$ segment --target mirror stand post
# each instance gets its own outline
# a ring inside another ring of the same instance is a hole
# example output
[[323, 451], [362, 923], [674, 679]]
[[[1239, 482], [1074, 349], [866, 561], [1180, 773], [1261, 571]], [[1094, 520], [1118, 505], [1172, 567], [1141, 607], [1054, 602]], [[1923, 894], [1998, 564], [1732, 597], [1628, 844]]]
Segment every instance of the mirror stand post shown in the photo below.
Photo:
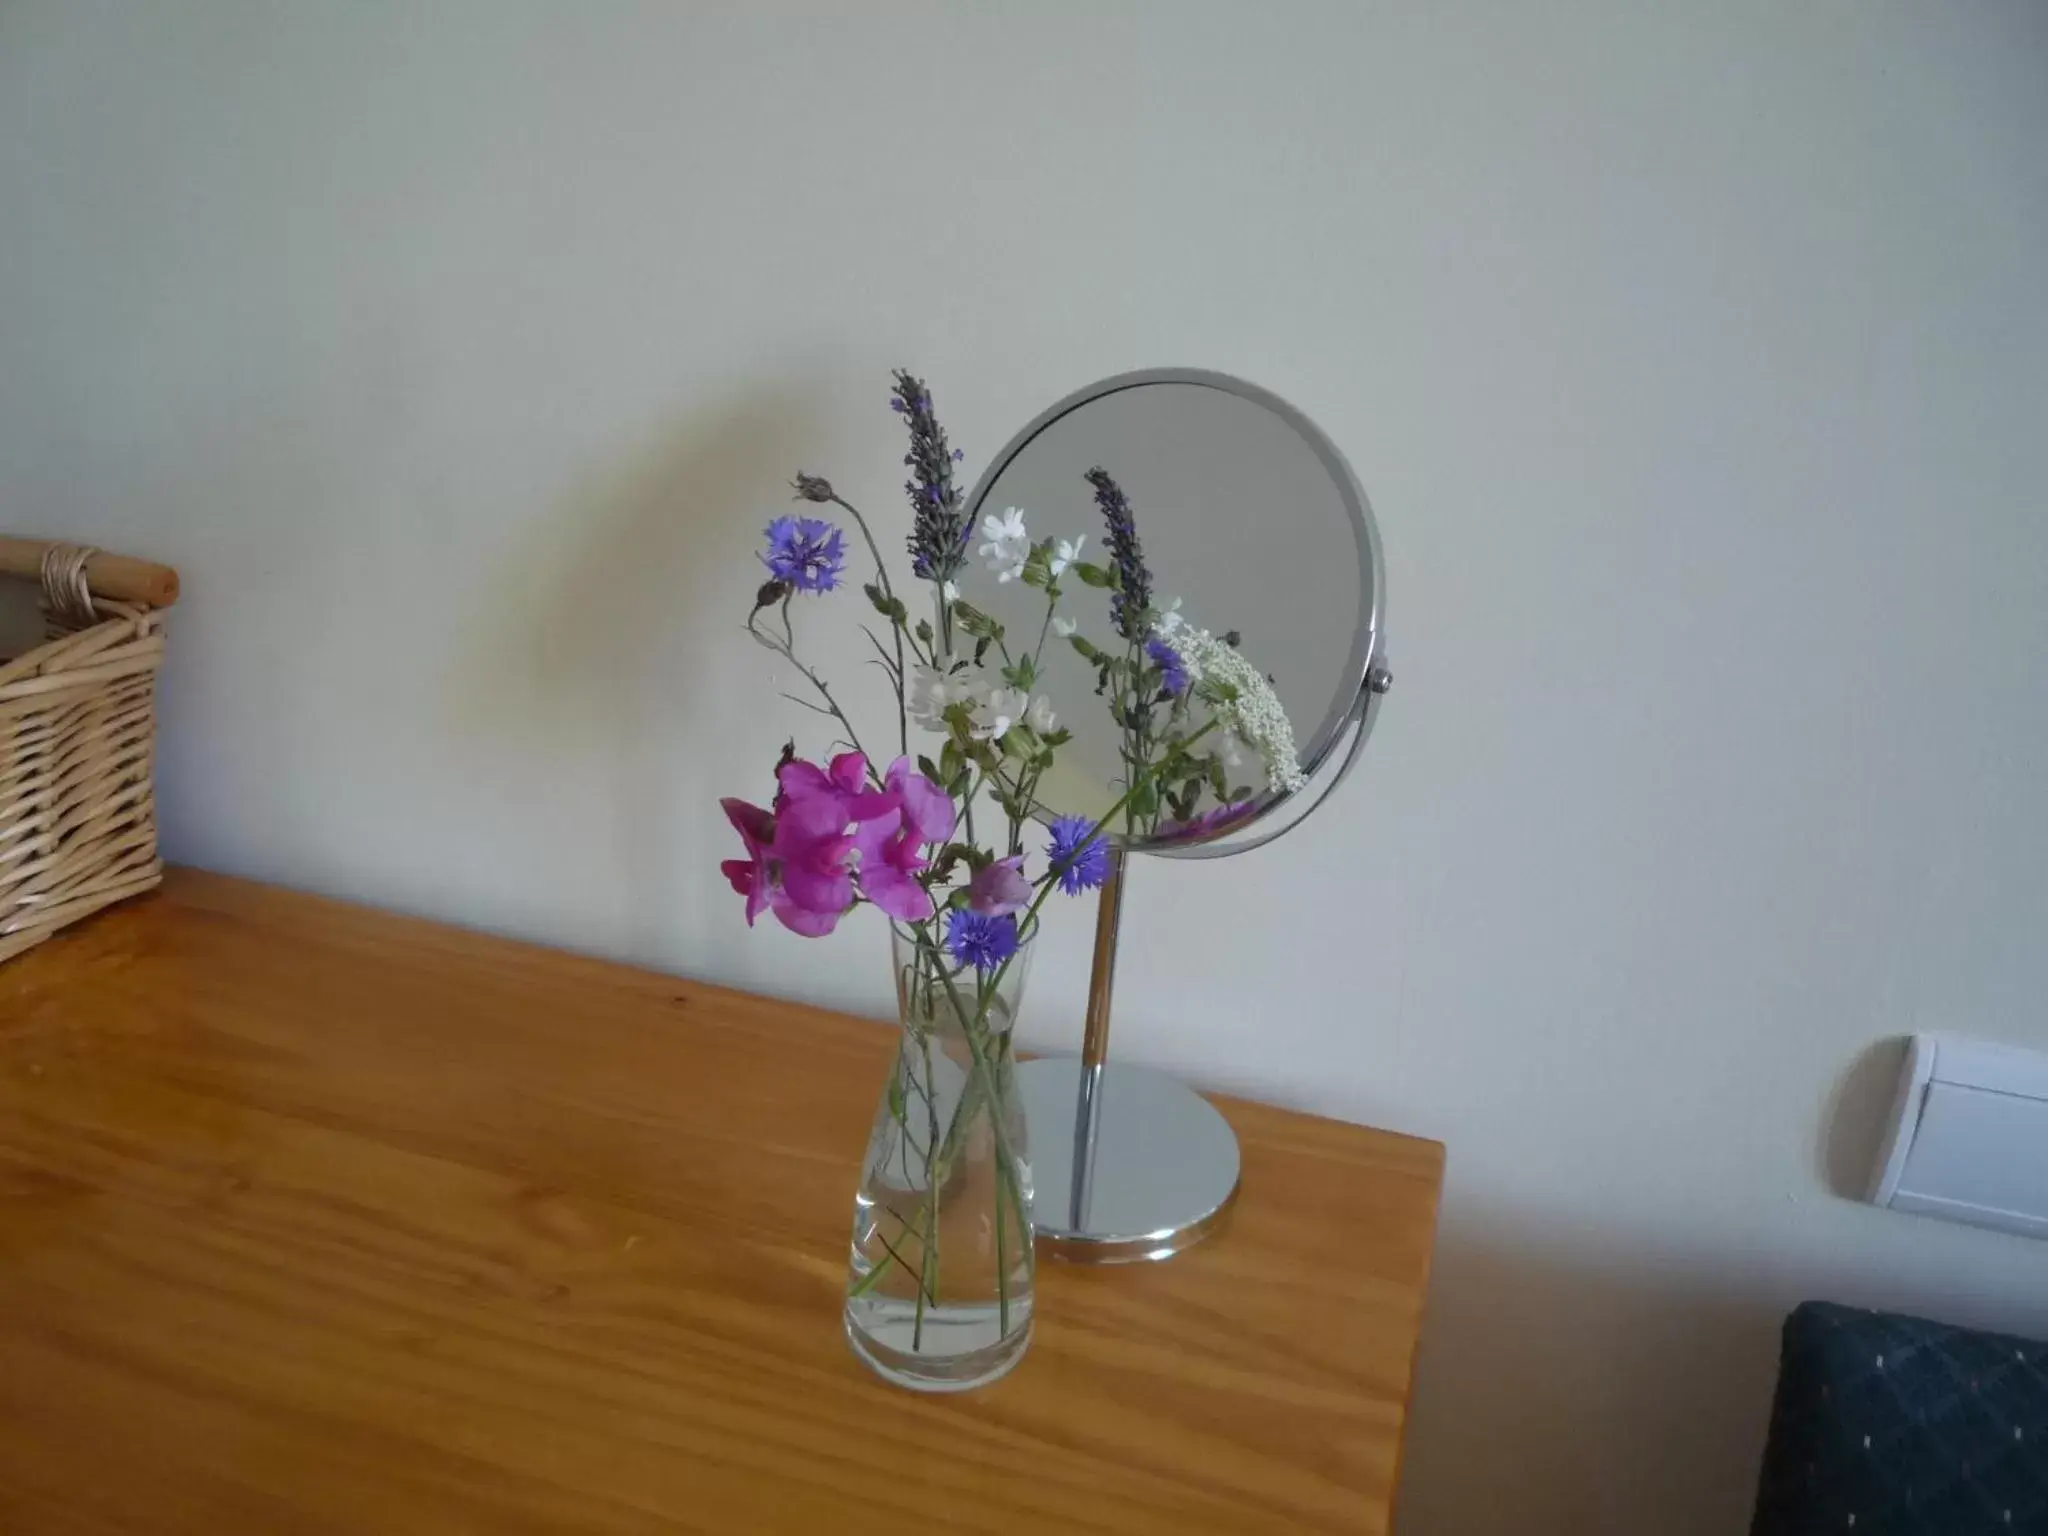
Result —
[[1218, 1228], [1237, 1195], [1240, 1159], [1235, 1135], [1214, 1105], [1170, 1076], [1106, 1059], [1127, 855], [1113, 848], [1099, 900], [1082, 1055], [1026, 1061], [1017, 1070], [1033, 1152], [1038, 1240], [1042, 1251], [1080, 1262], [1114, 1263], [1164, 1259], [1184, 1250]]
[[1086, 1231], [1092, 1207], [1093, 1172], [1099, 1139], [1102, 1081], [1106, 1064], [1126, 856], [1120, 847], [1110, 848], [1106, 874], [1100, 891], [1074, 1114], [1073, 1165], [1070, 1183], [1069, 1226]]
[[1109, 849], [1106, 874], [1100, 890], [1082, 1053], [1084, 1065], [1097, 1066], [1106, 1061], [1116, 956], [1123, 897], [1126, 855], [1120, 847]]

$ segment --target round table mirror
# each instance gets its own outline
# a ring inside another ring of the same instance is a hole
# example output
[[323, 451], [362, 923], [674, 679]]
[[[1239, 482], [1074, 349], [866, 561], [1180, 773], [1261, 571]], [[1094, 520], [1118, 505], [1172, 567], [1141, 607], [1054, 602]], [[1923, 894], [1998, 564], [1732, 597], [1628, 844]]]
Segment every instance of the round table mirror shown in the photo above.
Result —
[[[1191, 816], [1175, 816], [1170, 805], [1121, 810], [1111, 823], [1129, 849], [1206, 857], [1259, 845], [1295, 823], [1332, 788], [1360, 747], [1375, 693], [1388, 679], [1379, 651], [1382, 581], [1376, 529], [1364, 494], [1339, 451], [1309, 419], [1263, 389], [1223, 375], [1187, 370], [1155, 370], [1106, 380], [1065, 399], [1023, 429], [996, 459], [970, 501], [979, 540], [983, 518], [1020, 508], [1033, 537], [1078, 538], [1080, 559], [1117, 570], [1104, 501], [1126, 507], [1163, 644], [1179, 626], [1235, 641], [1238, 654], [1268, 680], [1289, 724], [1305, 790], [1269, 780], [1256, 753], [1228, 739], [1225, 797], [1208, 786]], [[1126, 789], [1133, 733], [1098, 695], [1099, 667], [1071, 642], [1046, 646], [1038, 687], [1074, 738], [1038, 792], [1046, 814], [1100, 816]], [[1001, 582], [978, 568], [965, 584], [965, 598], [998, 619], [1010, 635], [1037, 633], [1044, 594], [1020, 581]], [[1096, 653], [1123, 654], [1154, 635], [1121, 634], [1113, 617], [1117, 592], [1090, 606], [1068, 575], [1066, 612], [1087, 613], [1078, 635]], [[1192, 695], [1182, 713], [1197, 725], [1207, 714]], [[1206, 751], [1223, 738], [1214, 728], [1192, 750]]]
[[[1207, 858], [1264, 845], [1302, 821], [1350, 770], [1391, 680], [1383, 657], [1381, 552], [1369, 503], [1340, 451], [1309, 419], [1268, 391], [1223, 374], [1164, 368], [1120, 376], [1073, 393], [1028, 424], [995, 459], [969, 502], [977, 544], [987, 522], [1018, 508], [1031, 538], [1078, 542], [1078, 566], [1059, 577], [1080, 628], [1044, 647], [1035, 687], [1073, 737], [1036, 793], [1041, 816], [1105, 816], [1119, 846], [1103, 889], [1081, 1056], [1043, 1059], [1020, 1068], [1031, 1133], [1040, 1241], [1059, 1256], [1106, 1261], [1168, 1257], [1217, 1226], [1234, 1198], [1239, 1173], [1236, 1140], [1213, 1105], [1169, 1077], [1106, 1060], [1124, 853]], [[1021, 580], [1002, 580], [976, 562], [961, 595], [1013, 635], [1038, 636], [1047, 610], [1045, 592]], [[1166, 789], [1132, 796], [1133, 763], [1157, 763], [1178, 739], [1185, 772]], [[1096, 593], [1076, 593], [1082, 574], [1114, 582]]]

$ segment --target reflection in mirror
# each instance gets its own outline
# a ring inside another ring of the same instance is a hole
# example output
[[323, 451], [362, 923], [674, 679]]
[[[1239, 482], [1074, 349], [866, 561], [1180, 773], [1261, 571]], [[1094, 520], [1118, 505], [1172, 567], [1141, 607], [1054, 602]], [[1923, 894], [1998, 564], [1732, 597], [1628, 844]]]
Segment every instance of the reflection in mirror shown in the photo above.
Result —
[[[975, 557], [959, 580], [965, 612], [989, 621], [988, 667], [1008, 666], [1037, 711], [1036, 728], [1073, 733], [1034, 792], [1041, 816], [1111, 816], [1129, 846], [1169, 848], [1243, 830], [1297, 790], [1353, 717], [1377, 622], [1376, 554], [1362, 498], [1337, 453], [1299, 415], [1252, 387], [1212, 375], [1162, 374], [1113, 381], [1058, 407], [1001, 456], [973, 499]], [[1134, 763], [1163, 766], [1162, 788], [1128, 795]]]

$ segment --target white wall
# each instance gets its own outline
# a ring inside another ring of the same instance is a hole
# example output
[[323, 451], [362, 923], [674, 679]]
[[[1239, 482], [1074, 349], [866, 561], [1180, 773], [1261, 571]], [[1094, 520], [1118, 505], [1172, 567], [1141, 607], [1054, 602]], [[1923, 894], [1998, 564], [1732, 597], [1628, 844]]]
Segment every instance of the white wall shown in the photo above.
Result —
[[[1307, 835], [1225, 866], [1139, 870], [1122, 976], [1121, 1046], [1205, 1081], [1446, 1139], [1452, 1168], [1404, 1514], [1410, 1532], [1725, 1532], [1744, 1528], [1784, 1308], [1820, 1294], [2048, 1333], [2048, 1245], [1879, 1213], [1830, 1195], [1823, 1172], [1837, 1084], [1874, 1040], [1929, 1025], [2048, 1046], [2048, 682], [2048, 13], [2037, 4], [1053, 5], [47, 4], [0, 7], [0, 520], [170, 559], [187, 577], [164, 696], [163, 815], [173, 856], [862, 1010], [886, 1007], [878, 935], [819, 945], [740, 929], [714, 795], [752, 788], [793, 713], [757, 705], [766, 676], [735, 624], [756, 531], [799, 464], [890, 506], [899, 466], [884, 373], [900, 359], [929, 372], [955, 438], [979, 457], [1054, 396], [1097, 375], [1168, 361], [1237, 371], [1297, 400], [1348, 448], [1384, 523], [1397, 686], [1365, 768]], [[1082, 989], [1085, 917], [1066, 914], [1035, 982], [1041, 1041], [1070, 1036]]]

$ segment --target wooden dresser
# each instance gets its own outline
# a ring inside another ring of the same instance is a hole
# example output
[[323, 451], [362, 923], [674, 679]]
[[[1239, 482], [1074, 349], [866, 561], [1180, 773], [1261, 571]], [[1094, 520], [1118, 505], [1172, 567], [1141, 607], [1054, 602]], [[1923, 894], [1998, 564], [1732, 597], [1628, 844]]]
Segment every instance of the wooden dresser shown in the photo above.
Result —
[[1226, 1231], [1173, 1262], [1109, 1270], [1041, 1263], [1036, 1342], [1012, 1377], [975, 1394], [931, 1399], [886, 1387], [853, 1359], [840, 1329], [852, 1183], [894, 1038], [876, 1024], [198, 872], [173, 871], [164, 887], [0, 967], [0, 1533], [76, 1533], [751, 1533], [1384, 1531], [1389, 1527], [1443, 1168], [1440, 1145], [1242, 1102], [1219, 1101], [1243, 1140], [1244, 1190]]

